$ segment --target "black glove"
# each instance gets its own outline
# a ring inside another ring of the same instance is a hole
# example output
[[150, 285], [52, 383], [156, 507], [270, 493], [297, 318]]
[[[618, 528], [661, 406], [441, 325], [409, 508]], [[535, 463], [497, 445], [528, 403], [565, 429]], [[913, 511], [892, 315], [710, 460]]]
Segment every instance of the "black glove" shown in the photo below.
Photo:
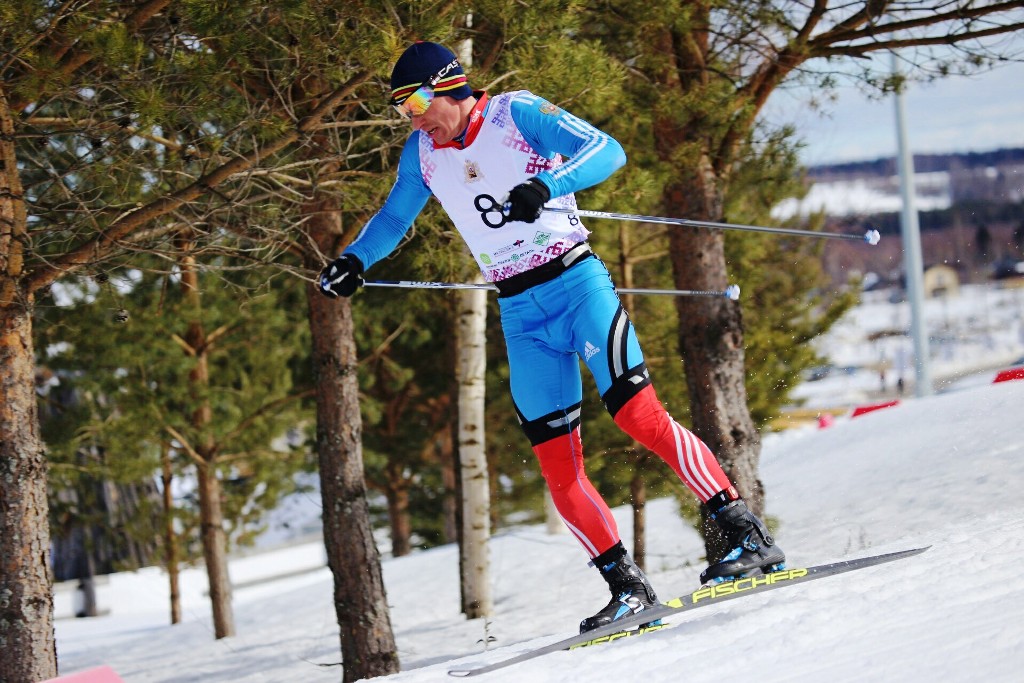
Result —
[[514, 187], [510, 192], [503, 208], [508, 221], [520, 221], [532, 223], [540, 216], [544, 203], [550, 199], [550, 192], [547, 186], [541, 181], [534, 177], [527, 181]]
[[320, 272], [319, 287], [322, 294], [334, 298], [339, 296], [350, 297], [364, 282], [362, 275], [364, 269], [360, 260], [352, 254], [345, 254], [330, 263]]

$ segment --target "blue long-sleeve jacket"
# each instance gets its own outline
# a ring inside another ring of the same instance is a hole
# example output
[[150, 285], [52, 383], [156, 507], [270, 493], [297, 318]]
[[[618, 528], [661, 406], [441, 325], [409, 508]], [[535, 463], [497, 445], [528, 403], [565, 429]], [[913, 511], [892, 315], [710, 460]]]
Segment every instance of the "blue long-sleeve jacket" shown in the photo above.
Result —
[[[571, 113], [555, 107], [528, 91], [521, 91], [515, 95], [510, 108], [512, 119], [529, 145], [545, 159], [560, 154], [568, 159], [562, 165], [538, 173], [536, 177], [548, 187], [552, 197], [566, 195], [592, 186], [604, 180], [625, 163], [626, 157], [621, 145], [612, 137]], [[357, 256], [367, 269], [393, 251], [405, 235], [431, 195], [420, 168], [419, 148], [422, 132], [414, 131], [405, 143], [399, 162], [396, 181], [384, 204], [344, 252]]]

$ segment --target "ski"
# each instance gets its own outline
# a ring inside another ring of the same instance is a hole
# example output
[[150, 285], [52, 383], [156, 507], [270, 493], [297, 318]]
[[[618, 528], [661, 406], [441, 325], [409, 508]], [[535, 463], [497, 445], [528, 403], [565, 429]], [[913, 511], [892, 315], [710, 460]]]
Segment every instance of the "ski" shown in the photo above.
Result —
[[926, 551], [930, 546], [803, 568], [782, 569], [774, 572], [701, 587], [690, 593], [665, 602], [658, 606], [619, 620], [606, 626], [534, 649], [504, 660], [473, 668], [450, 669], [449, 675], [457, 677], [475, 676], [504, 668], [554, 652], [602, 644], [660, 630], [669, 625], [665, 623], [652, 623], [683, 612], [720, 603], [728, 600], [844, 573], [917, 555]]

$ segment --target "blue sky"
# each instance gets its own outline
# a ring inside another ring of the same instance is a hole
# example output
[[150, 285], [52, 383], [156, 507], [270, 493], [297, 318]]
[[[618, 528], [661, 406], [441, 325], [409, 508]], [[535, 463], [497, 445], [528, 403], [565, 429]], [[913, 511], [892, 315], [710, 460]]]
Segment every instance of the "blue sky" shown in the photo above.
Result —
[[[1024, 147], [1024, 64], [1002, 65], [989, 73], [971, 77], [953, 77], [929, 84], [912, 84], [904, 96], [909, 145], [913, 153], [933, 153], [987, 151], [1004, 147]], [[838, 101], [827, 105], [824, 112], [813, 112], [807, 106], [807, 91], [777, 91], [761, 115], [775, 124], [794, 123], [807, 146], [800, 158], [807, 165], [866, 160], [895, 155], [896, 148], [895, 111], [893, 97], [879, 101], [871, 101], [853, 86], [840, 88]]]

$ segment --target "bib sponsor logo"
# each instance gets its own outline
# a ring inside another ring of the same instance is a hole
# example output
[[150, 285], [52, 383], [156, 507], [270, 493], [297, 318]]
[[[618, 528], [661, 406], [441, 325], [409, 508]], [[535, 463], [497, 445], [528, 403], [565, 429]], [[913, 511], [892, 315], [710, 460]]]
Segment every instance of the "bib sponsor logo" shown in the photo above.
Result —
[[493, 256], [498, 257], [520, 249], [525, 243], [524, 240], [519, 239], [511, 244], [503, 246], [494, 252]]

